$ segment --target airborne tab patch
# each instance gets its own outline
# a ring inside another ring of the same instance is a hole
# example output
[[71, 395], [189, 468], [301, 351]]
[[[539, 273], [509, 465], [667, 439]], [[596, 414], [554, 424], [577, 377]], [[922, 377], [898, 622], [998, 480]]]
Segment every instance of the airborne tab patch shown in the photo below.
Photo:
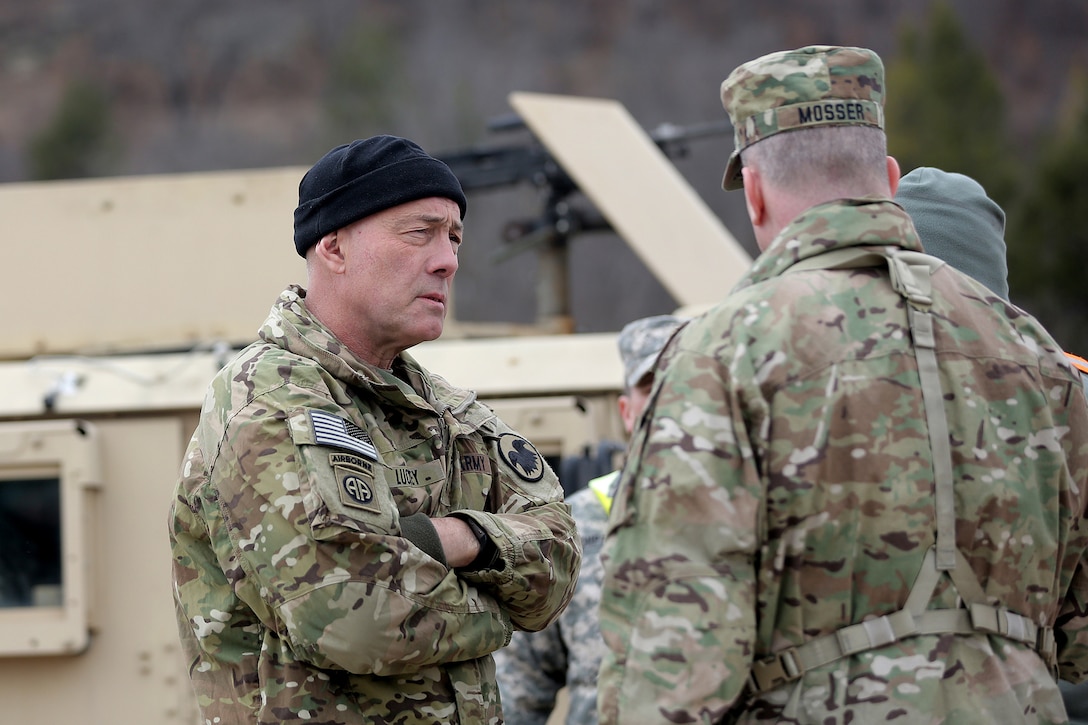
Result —
[[352, 466], [361, 469], [372, 477], [373, 475], [373, 464], [369, 461], [361, 457], [349, 454], [341, 453], [331, 453], [329, 456], [329, 463], [331, 467], [342, 466]]
[[378, 457], [376, 449], [368, 434], [361, 428], [350, 421], [332, 414], [318, 410], [309, 410], [314, 433], [315, 444], [330, 446], [350, 450], [376, 461]]
[[515, 433], [504, 433], [499, 439], [498, 443], [500, 455], [519, 477], [528, 482], [535, 482], [542, 479], [544, 472], [544, 464], [540, 455], [529, 441]]

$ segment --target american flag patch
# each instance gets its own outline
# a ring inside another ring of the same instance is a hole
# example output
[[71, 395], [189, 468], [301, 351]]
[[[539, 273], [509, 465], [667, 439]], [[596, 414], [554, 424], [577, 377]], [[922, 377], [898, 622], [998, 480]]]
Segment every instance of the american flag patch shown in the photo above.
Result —
[[316, 444], [336, 447], [353, 451], [376, 461], [378, 460], [377, 452], [368, 434], [362, 429], [353, 423], [335, 415], [320, 410], [310, 410], [310, 416], [314, 432], [314, 439]]

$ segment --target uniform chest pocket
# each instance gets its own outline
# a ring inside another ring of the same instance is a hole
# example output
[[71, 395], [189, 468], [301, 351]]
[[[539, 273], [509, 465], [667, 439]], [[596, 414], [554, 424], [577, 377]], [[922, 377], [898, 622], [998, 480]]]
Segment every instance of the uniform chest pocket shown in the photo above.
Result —
[[300, 489], [311, 525], [316, 534], [325, 527], [342, 526], [363, 532], [398, 535], [400, 517], [422, 512], [432, 516], [443, 516], [451, 510], [447, 492], [444, 460], [429, 457], [429, 446], [423, 444], [407, 451], [393, 451], [383, 437], [376, 444], [367, 432], [350, 421], [325, 411], [309, 409], [300, 411], [291, 418], [292, 437], [298, 448], [300, 457]]
[[400, 512], [405, 515], [422, 512], [430, 516], [442, 516], [449, 512], [450, 508], [447, 496], [445, 466], [443, 460], [417, 461], [401, 458], [397, 461], [405, 465], [381, 466], [380, 474], [384, 477]]

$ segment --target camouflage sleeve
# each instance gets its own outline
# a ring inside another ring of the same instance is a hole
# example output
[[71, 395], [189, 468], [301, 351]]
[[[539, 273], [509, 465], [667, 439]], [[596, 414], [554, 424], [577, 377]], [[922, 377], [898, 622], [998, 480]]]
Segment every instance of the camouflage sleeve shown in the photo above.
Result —
[[[1071, 495], [1075, 524], [1061, 569], [1073, 573], [1064, 601], [1061, 605], [1055, 624], [1055, 633], [1058, 646], [1058, 663], [1061, 679], [1074, 683], [1085, 683], [1074, 690], [1082, 703], [1088, 700], [1088, 561], [1081, 554], [1088, 546], [1088, 481], [1082, 477], [1078, 484], [1071, 487], [1075, 495]], [[1088, 430], [1088, 408], [1075, 404], [1069, 429], [1075, 432]], [[1080, 450], [1071, 450], [1068, 460], [1088, 461], [1088, 445], [1082, 442]], [[1083, 391], [1088, 401], [1088, 374], [1079, 370]], [[1071, 472], [1076, 482], [1078, 468], [1071, 464]], [[1084, 441], [1088, 436], [1080, 435], [1073, 439]], [[1088, 710], [1088, 705], [1082, 705], [1084, 710]], [[1081, 468], [1082, 475], [1088, 472]]]
[[509, 722], [527, 725], [545, 725], [555, 705], [558, 692], [566, 683], [567, 657], [558, 626], [553, 625], [538, 632], [515, 632], [508, 646], [494, 653], [497, 677], [504, 714]]
[[486, 511], [460, 511], [460, 515], [472, 517], [498, 546], [502, 567], [461, 573], [465, 580], [484, 587], [493, 594], [516, 628], [528, 631], [539, 631], [558, 618], [572, 596], [581, 561], [581, 545], [569, 506], [563, 500], [563, 491], [556, 475], [528, 441], [495, 419], [493, 435], [488, 434], [495, 471], [495, 480]]
[[386, 488], [374, 485], [371, 518], [350, 515], [344, 506], [328, 460], [336, 450], [302, 443], [306, 417], [294, 415], [290, 399], [271, 400], [265, 395], [241, 411], [227, 426], [210, 471], [226, 530], [212, 536], [224, 571], [239, 572], [233, 583], [236, 592], [267, 626], [277, 632], [296, 657], [322, 668], [342, 669], [353, 673], [389, 675], [413, 672], [427, 665], [482, 657], [504, 645], [512, 631], [508, 617], [493, 596], [461, 578], [400, 535], [397, 508]]
[[583, 559], [573, 597], [558, 620], [539, 632], [515, 632], [509, 645], [495, 653], [496, 671], [505, 714], [509, 722], [544, 725], [555, 707], [559, 690], [566, 687], [567, 723], [581, 725], [596, 722], [596, 681], [603, 647], [597, 622], [597, 612], [600, 601], [600, 578], [599, 551], [606, 524], [606, 512], [596, 494], [590, 488], [583, 488], [566, 498], [577, 526]]
[[[606, 649], [599, 680], [600, 723], [718, 722], [743, 690], [750, 665], [755, 634], [756, 575], [752, 558], [758, 546], [762, 487], [747, 429], [756, 402], [745, 400], [744, 412], [719, 360], [671, 345], [663, 356], [655, 389], [634, 439], [613, 506], [603, 554], [605, 572], [600, 617]], [[694, 332], [691, 328], [680, 336], [680, 343]]]
[[[1056, 638], [1058, 646], [1058, 664], [1062, 679], [1075, 683], [1088, 681], [1088, 562], [1080, 558], [1074, 562], [1066, 563], [1067, 570], [1073, 571], [1072, 580], [1056, 621]], [[1074, 550], [1082, 551], [1088, 523], [1083, 517], [1074, 532], [1076, 541], [1082, 543]], [[1088, 691], [1084, 688], [1078, 688], [1082, 696]]]

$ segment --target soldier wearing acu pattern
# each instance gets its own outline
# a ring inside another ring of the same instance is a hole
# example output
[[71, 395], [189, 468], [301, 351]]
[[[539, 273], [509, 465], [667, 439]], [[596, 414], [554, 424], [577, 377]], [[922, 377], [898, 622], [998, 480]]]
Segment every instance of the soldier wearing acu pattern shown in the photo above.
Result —
[[721, 85], [722, 100], [735, 128], [735, 148], [722, 185], [742, 189], [761, 255], [725, 301], [686, 326], [662, 353], [654, 392], [633, 439], [614, 502], [604, 549], [601, 627], [607, 646], [598, 687], [602, 723], [738, 722], [743, 723], [1065, 723], [1067, 717], [1054, 675], [1077, 683], [1088, 675], [1088, 576], [1083, 567], [1088, 535], [1083, 519], [1088, 499], [1088, 405], [1076, 373], [1050, 335], [1027, 313], [980, 294], [981, 285], [923, 250], [910, 218], [892, 199], [899, 179], [898, 164], [887, 156], [883, 128], [884, 75], [880, 59], [867, 49], [818, 46], [767, 55], [738, 67]]
[[[604, 648], [598, 623], [602, 571], [599, 558], [618, 470], [589, 481], [588, 485], [568, 497], [582, 543], [583, 563], [571, 602], [556, 622], [540, 632], [515, 632], [509, 646], [495, 653], [500, 691], [507, 720], [517, 725], [545, 725], [554, 709], [559, 691], [566, 686], [568, 696], [567, 725], [591, 725], [597, 723], [597, 676]], [[618, 399], [619, 415], [626, 431], [630, 433], [643, 409], [654, 379], [654, 366], [662, 348], [684, 319], [670, 315], [658, 315], [633, 321], [624, 327], [618, 338], [619, 352], [624, 365], [624, 390]]]
[[423, 368], [404, 350], [441, 334], [461, 240], [466, 199], [450, 169], [406, 139], [382, 135], [336, 147], [303, 177], [295, 217], [295, 249], [307, 260], [308, 290], [292, 285], [276, 301], [255, 343], [240, 352], [211, 382], [196, 431], [186, 452], [170, 518], [178, 625], [204, 723], [317, 723], [332, 724], [499, 723], [503, 720], [491, 653], [505, 645], [514, 629], [539, 630], [555, 620], [571, 596], [580, 561], [580, 544], [557, 478], [532, 445], [474, 397]]

